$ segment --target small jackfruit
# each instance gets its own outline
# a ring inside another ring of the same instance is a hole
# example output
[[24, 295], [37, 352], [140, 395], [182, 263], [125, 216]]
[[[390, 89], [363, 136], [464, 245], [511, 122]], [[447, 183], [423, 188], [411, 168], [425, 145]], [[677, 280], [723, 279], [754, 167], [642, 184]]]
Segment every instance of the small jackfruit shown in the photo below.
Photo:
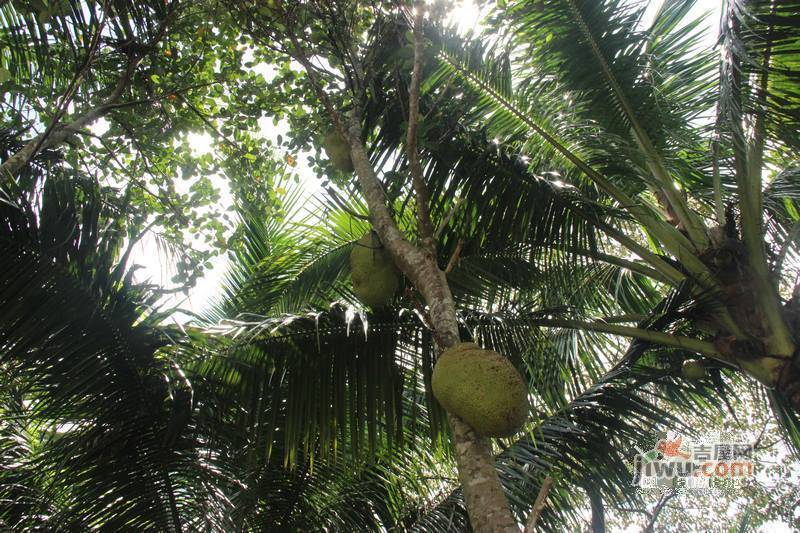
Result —
[[707, 376], [707, 372], [705, 367], [701, 361], [692, 359], [683, 360], [682, 367], [682, 374], [686, 379], [695, 380], [701, 379]]
[[358, 240], [350, 254], [351, 277], [354, 293], [359, 300], [366, 305], [373, 307], [381, 307], [391, 302], [399, 286], [399, 274], [391, 258], [374, 231], [370, 231]]
[[324, 137], [322, 145], [328, 157], [335, 168], [343, 172], [349, 173], [354, 171], [354, 167], [352, 161], [350, 153], [350, 146], [346, 139], [334, 128], [329, 131]]
[[482, 349], [474, 343], [460, 343], [445, 351], [438, 359], [432, 374], [432, 388], [434, 396], [447, 411], [459, 417], [468, 424], [480, 435], [486, 437], [499, 437], [512, 435], [520, 429], [527, 418], [529, 410], [528, 389], [522, 377], [511, 362], [504, 356], [494, 351]]

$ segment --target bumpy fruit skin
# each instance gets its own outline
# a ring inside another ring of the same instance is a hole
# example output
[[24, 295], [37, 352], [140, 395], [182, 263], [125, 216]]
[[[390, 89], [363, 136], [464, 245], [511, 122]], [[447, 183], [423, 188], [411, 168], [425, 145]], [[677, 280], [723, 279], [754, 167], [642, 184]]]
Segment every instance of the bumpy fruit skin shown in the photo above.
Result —
[[480, 435], [486, 437], [499, 437], [512, 435], [519, 430], [527, 418], [529, 412], [528, 389], [522, 377], [510, 361], [499, 353], [482, 349], [474, 343], [461, 343], [443, 352], [435, 366], [432, 375], [432, 388], [434, 396], [447, 411], [459, 417], [468, 424]]
[[371, 231], [360, 238], [354, 246], [350, 256], [351, 276], [354, 293], [361, 302], [368, 306], [375, 307], [381, 307], [391, 302], [399, 286], [399, 274], [387, 251], [383, 248], [377, 235]]
[[332, 128], [325, 136], [323, 140], [323, 147], [328, 157], [335, 168], [343, 172], [350, 173], [354, 171], [354, 167], [351, 158], [349, 145], [345, 138], [336, 130]]
[[692, 380], [698, 380], [707, 376], [707, 372], [705, 366], [699, 360], [687, 359], [682, 364], [682, 373], [685, 378]]

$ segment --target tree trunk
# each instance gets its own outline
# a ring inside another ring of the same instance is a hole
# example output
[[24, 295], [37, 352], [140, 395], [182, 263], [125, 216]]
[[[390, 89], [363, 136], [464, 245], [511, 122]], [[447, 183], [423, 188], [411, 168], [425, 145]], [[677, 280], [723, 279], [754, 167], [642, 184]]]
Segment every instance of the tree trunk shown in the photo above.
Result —
[[[422, 296], [429, 309], [429, 314], [435, 340], [440, 351], [446, 349], [460, 342], [455, 306], [444, 272], [439, 268], [435, 257], [411, 244], [397, 227], [385, 202], [384, 192], [365, 151], [360, 135], [360, 121], [355, 113], [351, 119], [348, 134], [351, 146], [351, 155], [360, 186], [368, 205], [372, 224], [374, 229], [400, 269], [412, 282]], [[471, 526], [476, 533], [518, 532], [519, 528], [512, 514], [495, 468], [494, 457], [488, 440], [478, 437], [472, 428], [451, 414], [449, 420], [453, 436], [460, 479]]]
[[590, 487], [586, 487], [586, 491], [590, 501], [592, 514], [591, 522], [592, 532], [595, 533], [605, 533], [606, 530], [605, 525], [604, 508], [602, 499], [599, 493]]

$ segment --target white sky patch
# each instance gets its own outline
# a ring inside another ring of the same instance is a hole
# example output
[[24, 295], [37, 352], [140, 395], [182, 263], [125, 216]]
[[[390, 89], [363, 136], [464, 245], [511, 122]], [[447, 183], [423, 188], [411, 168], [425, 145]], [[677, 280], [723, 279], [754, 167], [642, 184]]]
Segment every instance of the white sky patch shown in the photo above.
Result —
[[110, 128], [110, 124], [105, 117], [101, 117], [91, 125], [90, 130], [93, 134], [98, 136], [102, 136], [107, 133]]
[[[456, 26], [461, 34], [465, 34], [472, 32], [476, 32], [480, 26], [479, 22], [483, 17], [480, 9], [474, 1], [470, 0], [463, 0], [454, 2], [454, 6], [447, 18], [447, 22]], [[489, 4], [487, 7], [491, 7]]]
[[[193, 132], [188, 134], [188, 142], [193, 155], [198, 156], [208, 154], [212, 152], [212, 147], [214, 140], [212, 136], [206, 132], [199, 133]], [[215, 184], [216, 186], [216, 179]]]

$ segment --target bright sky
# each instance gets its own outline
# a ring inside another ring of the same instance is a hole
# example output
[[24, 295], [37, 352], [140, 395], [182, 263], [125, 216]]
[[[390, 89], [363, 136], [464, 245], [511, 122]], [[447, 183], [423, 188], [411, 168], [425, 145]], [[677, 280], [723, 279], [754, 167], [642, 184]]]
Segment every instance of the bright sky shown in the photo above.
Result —
[[[170, 286], [170, 279], [175, 273], [172, 267], [174, 260], [166, 255], [153, 236], [143, 238], [133, 255], [132, 260], [143, 267], [137, 274], [137, 280], [149, 280], [164, 286]], [[212, 261], [213, 266], [197, 284], [187, 297], [178, 294], [169, 301], [170, 305], [178, 305], [185, 309], [196, 312], [202, 310], [218, 292], [227, 264], [226, 256], [219, 256]], [[478, 29], [481, 18], [481, 12], [472, 0], [454, 1], [450, 19], [463, 32]], [[707, 19], [709, 30], [708, 44], [712, 45], [716, 38], [716, 27], [722, 0], [698, 0], [691, 16], [701, 16], [706, 13], [712, 13]], [[297, 159], [297, 172], [306, 195], [312, 195], [319, 190], [319, 180], [307, 165], [304, 154], [294, 154]], [[206, 153], [213, 152], [214, 139], [208, 132], [193, 132], [188, 135], [191, 147], [198, 153]], [[232, 203], [226, 180], [220, 175], [212, 179], [221, 194], [220, 206], [224, 209]], [[271, 121], [265, 120], [261, 124], [263, 136], [275, 140], [278, 134], [286, 135], [286, 128], [284, 124], [274, 127]], [[107, 128], [107, 123], [100, 121], [93, 128], [96, 133], [103, 133]], [[652, 0], [650, 10], [654, 14], [660, 4], [660, 0]], [[190, 181], [176, 180], [176, 186], [189, 188]], [[178, 316], [179, 321], [189, 317]]]

